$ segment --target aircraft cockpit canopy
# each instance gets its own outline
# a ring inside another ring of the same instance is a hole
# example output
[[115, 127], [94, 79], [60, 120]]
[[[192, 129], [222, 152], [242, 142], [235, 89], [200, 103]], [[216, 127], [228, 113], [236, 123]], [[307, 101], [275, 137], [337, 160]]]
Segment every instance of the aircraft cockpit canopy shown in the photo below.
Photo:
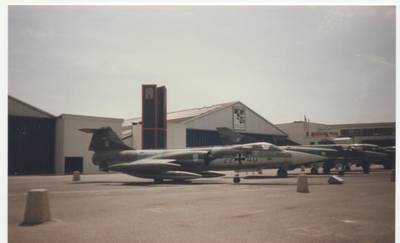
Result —
[[280, 148], [272, 144], [264, 142], [260, 142], [258, 143], [254, 143], [241, 145], [237, 146], [243, 149], [257, 150], [274, 151], [283, 151]]

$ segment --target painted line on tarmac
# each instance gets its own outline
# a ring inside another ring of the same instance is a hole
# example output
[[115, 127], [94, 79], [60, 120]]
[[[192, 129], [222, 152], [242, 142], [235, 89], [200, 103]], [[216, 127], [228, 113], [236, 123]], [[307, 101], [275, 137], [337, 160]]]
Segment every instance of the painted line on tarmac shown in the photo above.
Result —
[[[153, 186], [155, 187], [151, 187], [139, 188], [138, 187], [132, 188], [114, 189], [92, 190], [81, 190], [59, 191], [52, 191], [48, 189], [49, 195], [59, 194], [83, 194], [81, 193], [87, 194], [92, 193], [96, 194], [101, 194], [113, 192], [141, 192], [145, 191], [152, 192], [158, 192], [163, 191], [167, 188], [173, 189], [177, 189], [178, 187], [172, 187], [174, 186], [168, 187], [163, 187]], [[24, 192], [22, 193], [16, 193], [8, 194], [9, 197], [17, 197], [26, 196], [28, 192]], [[205, 191], [201, 190], [197, 190], [199, 191], [187, 191], [183, 193], [202, 193]], [[241, 191], [250, 191], [250, 189], [243, 189], [242, 187]], [[179, 187], [179, 191], [181, 194], [182, 192], [182, 187]], [[192, 187], [187, 187], [187, 189], [191, 188]], [[173, 193], [175, 192], [170, 192]]]
[[[84, 190], [66, 191], [54, 191], [48, 190], [50, 195], [53, 194], [62, 194], [87, 193], [99, 193], [118, 192], [133, 191], [137, 191], [137, 190], [126, 188], [128, 189], [113, 189], [95, 190]], [[25, 192], [23, 193], [16, 193], [10, 194], [7, 196], [12, 197], [25, 196], [28, 194]], [[143, 188], [142, 190], [138, 190], [140, 191], [144, 190]]]

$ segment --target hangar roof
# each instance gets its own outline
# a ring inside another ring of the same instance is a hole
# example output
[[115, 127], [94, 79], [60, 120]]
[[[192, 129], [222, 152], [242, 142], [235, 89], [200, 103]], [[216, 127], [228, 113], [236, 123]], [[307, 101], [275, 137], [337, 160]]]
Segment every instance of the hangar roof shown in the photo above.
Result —
[[27, 103], [10, 95], [8, 95], [8, 113], [9, 115], [20, 116], [35, 117], [48, 118], [52, 118], [56, 117], [52, 114]]
[[91, 116], [75, 114], [68, 114], [64, 113], [60, 115], [59, 114], [58, 118], [66, 118], [85, 119], [102, 120], [106, 120], [121, 121], [124, 119], [120, 118], [113, 118], [109, 117]]
[[378, 123], [356, 123], [344, 124], [340, 124], [330, 125], [330, 127], [340, 129], [348, 129], [367, 128], [391, 128], [396, 127], [396, 123], [394, 122], [380, 122]]
[[[271, 123], [263, 117], [239, 101], [232, 101], [234, 102], [229, 102], [202, 107], [170, 112], [167, 113], [167, 121], [172, 122], [181, 123], [187, 123], [199, 118], [206, 116], [210, 114], [224, 109], [234, 105], [239, 104], [245, 107], [251, 111], [267, 123], [271, 125], [280, 135], [287, 136], [287, 134], [283, 131]], [[139, 116], [138, 118], [128, 119], [123, 122], [123, 126], [125, 129], [125, 133], [129, 135], [131, 123], [140, 123], [142, 119]]]
[[[187, 109], [178, 111], [168, 112], [167, 115], [167, 119], [168, 121], [177, 122], [181, 122], [189, 120], [198, 117], [223, 109], [237, 103], [239, 103], [239, 101], [233, 101], [235, 102], [230, 102], [218, 104], [197, 108]], [[139, 118], [135, 118], [129, 119], [124, 121], [123, 126], [128, 126], [132, 124], [132, 123], [136, 123], [141, 122], [141, 117], [137, 117]]]
[[[315, 125], [323, 127], [329, 129], [352, 129], [373, 128], [391, 128], [396, 126], [395, 122], [387, 122], [367, 123], [358, 123], [338, 124], [327, 124], [311, 122], [307, 122], [307, 124]], [[277, 124], [275, 125], [281, 128], [293, 127], [294, 125], [301, 126], [305, 124], [305, 122], [303, 121], [293, 121], [295, 122]]]
[[75, 114], [66, 114], [64, 113], [57, 116], [48, 112], [38, 108], [28, 103], [21, 100], [10, 95], [8, 95], [8, 111], [9, 115], [16, 116], [34, 117], [47, 118], [63, 118], [67, 117], [70, 118], [77, 118], [82, 119], [80, 118], [92, 119], [101, 120], [99, 119], [106, 120], [117, 120], [121, 121], [124, 119], [120, 118], [103, 117], [95, 116], [91, 116]]

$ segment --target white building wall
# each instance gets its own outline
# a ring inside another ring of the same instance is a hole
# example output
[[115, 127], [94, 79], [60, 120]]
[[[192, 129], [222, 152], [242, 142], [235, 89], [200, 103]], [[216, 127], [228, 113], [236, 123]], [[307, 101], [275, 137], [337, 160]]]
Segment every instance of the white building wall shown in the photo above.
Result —
[[[171, 122], [167, 122], [167, 149], [185, 148], [186, 146], [186, 127], [184, 124]], [[135, 149], [142, 149], [142, 125], [140, 124], [135, 124], [137, 125], [132, 125], [132, 147]]]
[[58, 174], [64, 174], [64, 119], [58, 118], [56, 121], [55, 141], [55, 173]]
[[92, 162], [92, 158], [93, 152], [88, 150], [92, 135], [90, 134], [79, 131], [80, 128], [97, 128], [110, 126], [115, 131], [118, 136], [121, 136], [122, 125], [123, 119], [104, 118], [70, 115], [63, 115], [58, 118], [56, 125], [56, 139], [57, 145], [55, 159], [56, 157], [56, 162], [55, 166], [56, 170], [56, 174], [64, 174], [64, 166], [65, 157], [83, 157], [83, 173], [98, 173], [100, 172], [97, 167]]
[[232, 115], [232, 107], [228, 107], [226, 108], [216, 112], [211, 113], [202, 117], [195, 119], [186, 123], [186, 128], [198, 129], [209, 130], [215, 130], [216, 127], [227, 127], [232, 129], [233, 124]]
[[126, 126], [127, 125], [123, 126], [122, 127], [121, 138], [123, 138], [123, 140], [122, 141], [127, 145], [131, 147], [133, 146], [132, 128], [132, 125]]
[[142, 149], [142, 125], [140, 124], [136, 124], [138, 125], [132, 125], [132, 144], [131, 146], [135, 149]]
[[168, 122], [167, 125], [168, 130], [167, 131], [167, 148], [169, 149], [186, 148], [186, 127], [184, 124], [178, 123]]
[[[304, 122], [292, 122], [294, 123], [278, 124], [277, 126], [286, 133], [288, 134], [288, 139], [303, 145], [307, 145], [312, 143], [316, 144], [320, 141], [324, 139], [333, 139], [337, 137], [341, 132], [337, 129], [330, 129], [327, 125], [315, 123], [309, 123], [305, 124]], [[327, 132], [329, 136], [322, 135], [320, 134]], [[306, 135], [308, 131], [308, 136]]]
[[228, 107], [219, 111], [214, 112], [199, 118], [193, 120], [186, 123], [187, 128], [199, 129], [208, 130], [214, 130], [218, 127], [225, 127], [233, 129], [233, 107], [239, 107], [244, 108], [246, 117], [246, 121], [245, 130], [240, 130], [240, 132], [251, 133], [263, 134], [274, 135], [286, 135], [275, 127], [257, 114], [239, 103], [236, 104]]
[[[286, 134], [278, 129], [260, 116], [239, 102], [235, 104], [227, 107], [218, 111], [212, 112], [201, 117], [191, 120], [178, 122], [170, 121], [167, 122], [167, 149], [186, 148], [186, 129], [189, 128], [194, 129], [211, 130], [215, 131], [217, 127], [224, 127], [233, 128], [233, 111], [234, 107], [240, 107], [244, 109], [246, 114], [246, 125], [245, 130], [239, 130], [243, 132], [260, 134], [277, 135], [286, 136]], [[129, 145], [136, 149], [142, 149], [142, 124], [137, 124], [132, 126], [132, 140], [125, 140], [128, 141], [133, 141]]]

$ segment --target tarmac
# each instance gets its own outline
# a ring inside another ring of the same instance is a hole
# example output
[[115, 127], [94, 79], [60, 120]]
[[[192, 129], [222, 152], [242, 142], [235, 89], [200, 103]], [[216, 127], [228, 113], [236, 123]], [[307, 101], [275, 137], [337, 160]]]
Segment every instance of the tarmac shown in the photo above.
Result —
[[[81, 175], [81, 182], [72, 182], [72, 175], [64, 176], [14, 176], [8, 178], [9, 187], [8, 202], [8, 238], [10, 243], [63, 242], [96, 242], [196, 242], [302, 242], [306, 243], [319, 242], [329, 243], [334, 242], [395, 242], [395, 183], [390, 181], [391, 171], [383, 170], [378, 166], [369, 174], [363, 174], [359, 171], [350, 172], [341, 177], [345, 180], [343, 185], [328, 185], [329, 175], [309, 175], [308, 180], [310, 193], [296, 193], [297, 177], [301, 170], [289, 171], [289, 178], [275, 178], [276, 170], [264, 170], [263, 175], [249, 175], [250, 179], [242, 179], [241, 184], [233, 184], [230, 171], [226, 177], [194, 180], [190, 183], [175, 183], [155, 184], [149, 180], [118, 174]], [[32, 226], [21, 225], [24, 215], [27, 191], [34, 188], [44, 188], [48, 190], [52, 220], [43, 224]]]

